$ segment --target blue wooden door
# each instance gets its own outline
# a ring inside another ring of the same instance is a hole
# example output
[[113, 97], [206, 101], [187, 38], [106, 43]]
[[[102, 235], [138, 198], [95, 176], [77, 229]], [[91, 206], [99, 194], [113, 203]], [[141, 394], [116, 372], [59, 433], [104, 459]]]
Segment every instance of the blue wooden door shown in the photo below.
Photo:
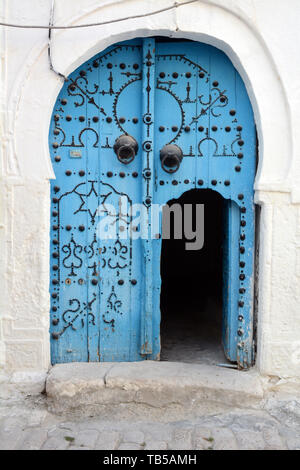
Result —
[[[191, 189], [213, 189], [224, 197], [223, 288], [223, 341], [225, 353], [229, 360], [238, 362], [240, 367], [247, 367], [252, 362], [252, 303], [254, 226], [253, 185], [255, 173], [255, 128], [251, 106], [242, 79], [224, 53], [210, 46], [192, 42], [163, 42], [150, 38], [130, 41], [110, 47], [78, 68], [64, 85], [55, 105], [50, 127], [50, 149], [56, 178], [51, 184], [51, 332], [52, 362], [89, 361], [132, 361], [160, 358], [160, 273], [161, 227], [153, 234], [151, 211], [155, 204], [161, 205]], [[134, 138], [137, 152], [133, 159], [117, 153], [115, 145], [118, 138], [125, 135]], [[133, 210], [136, 203], [143, 205], [147, 236], [140, 237], [140, 228]], [[162, 157], [161, 149], [182, 152], [175, 166], [170, 163], [172, 158]], [[122, 199], [122, 211], [117, 210]]]

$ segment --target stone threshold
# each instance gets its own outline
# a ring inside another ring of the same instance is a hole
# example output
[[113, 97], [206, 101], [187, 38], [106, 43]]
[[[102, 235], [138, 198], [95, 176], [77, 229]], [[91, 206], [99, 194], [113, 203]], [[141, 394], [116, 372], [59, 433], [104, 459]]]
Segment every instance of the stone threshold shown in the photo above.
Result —
[[57, 414], [85, 416], [100, 416], [119, 419], [131, 417], [137, 419], [157, 419], [161, 421], [194, 417], [206, 413], [216, 413], [227, 408], [243, 407], [258, 408], [264, 396], [264, 378], [254, 369], [247, 371], [242, 371], [214, 366], [173, 362], [142, 361], [126, 363], [80, 363], [58, 364], [51, 368], [46, 381], [46, 389], [49, 411]]

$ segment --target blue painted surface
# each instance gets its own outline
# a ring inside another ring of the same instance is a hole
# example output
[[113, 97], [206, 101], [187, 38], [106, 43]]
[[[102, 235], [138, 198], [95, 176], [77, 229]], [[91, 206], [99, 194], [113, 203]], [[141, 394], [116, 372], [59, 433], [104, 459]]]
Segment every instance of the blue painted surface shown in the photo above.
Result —
[[[189, 190], [207, 188], [217, 191], [224, 197], [224, 229], [223, 324], [223, 344], [227, 357], [245, 367], [252, 362], [252, 310], [254, 219], [253, 192], [256, 138], [252, 109], [242, 80], [227, 57], [219, 50], [207, 45], [190, 42], [156, 42], [150, 38], [130, 41], [109, 47], [74, 71], [60, 93], [53, 111], [49, 140], [56, 179], [51, 182], [51, 344], [52, 362], [91, 361], [132, 361], [158, 358], [160, 350], [160, 263], [161, 239], [125, 239], [124, 235], [131, 229], [133, 218], [129, 210], [114, 223], [125, 226], [115, 240], [99, 240], [96, 230], [99, 219], [97, 208], [102, 202], [116, 206], [119, 195], [123, 195], [129, 208], [135, 203], [143, 203], [148, 214], [153, 203], [163, 204]], [[112, 148], [117, 137], [126, 132], [137, 140], [139, 149], [134, 161], [125, 166], [118, 160]], [[169, 143], [174, 143], [183, 149], [184, 158], [177, 173], [169, 174], [162, 169], [159, 157], [160, 148]]]

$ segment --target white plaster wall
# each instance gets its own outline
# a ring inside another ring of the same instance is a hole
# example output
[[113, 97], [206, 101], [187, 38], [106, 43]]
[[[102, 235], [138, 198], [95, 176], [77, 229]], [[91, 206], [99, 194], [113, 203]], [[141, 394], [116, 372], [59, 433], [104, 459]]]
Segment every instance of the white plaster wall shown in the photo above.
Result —
[[[53, 60], [55, 68], [67, 75], [80, 64], [112, 43], [138, 36], [161, 35], [184, 37], [209, 43], [225, 51], [243, 77], [254, 109], [259, 139], [259, 164], [255, 186], [257, 203], [261, 204], [258, 327], [258, 350], [257, 365], [261, 373], [289, 377], [300, 376], [300, 102], [300, 63], [297, 50], [300, 42], [300, 0], [200, 0], [195, 3], [153, 16], [121, 22], [106, 26], [53, 32]], [[47, 30], [19, 30], [0, 27], [1, 78], [0, 105], [1, 162], [0, 239], [0, 367], [6, 371], [45, 371], [49, 365], [49, 306], [48, 277], [49, 251], [49, 178], [53, 177], [48, 148], [48, 130], [51, 112], [62, 82], [49, 68], [47, 53]], [[56, 0], [55, 24], [67, 25], [102, 21], [139, 13], [145, 13], [173, 4], [172, 0]], [[48, 24], [51, 0], [2, 0], [0, 7], [1, 19], [7, 22], [30, 24]]]

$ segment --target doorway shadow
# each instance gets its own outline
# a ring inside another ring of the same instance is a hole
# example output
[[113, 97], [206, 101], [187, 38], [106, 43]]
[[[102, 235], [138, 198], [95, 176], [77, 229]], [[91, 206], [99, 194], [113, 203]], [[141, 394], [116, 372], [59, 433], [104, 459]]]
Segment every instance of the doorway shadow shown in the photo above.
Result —
[[184, 215], [184, 204], [193, 204], [193, 224], [195, 224], [195, 204], [204, 204], [204, 244], [202, 249], [186, 251], [186, 238], [174, 239], [174, 218], [171, 218], [171, 236], [169, 240], [162, 239], [161, 264], [161, 276], [162, 280], [161, 295], [161, 360], [208, 364], [228, 363], [225, 357], [221, 343], [222, 331], [222, 234], [223, 197], [211, 190], [193, 190], [184, 193], [179, 199], [168, 201], [169, 206], [175, 203], [180, 204]]

